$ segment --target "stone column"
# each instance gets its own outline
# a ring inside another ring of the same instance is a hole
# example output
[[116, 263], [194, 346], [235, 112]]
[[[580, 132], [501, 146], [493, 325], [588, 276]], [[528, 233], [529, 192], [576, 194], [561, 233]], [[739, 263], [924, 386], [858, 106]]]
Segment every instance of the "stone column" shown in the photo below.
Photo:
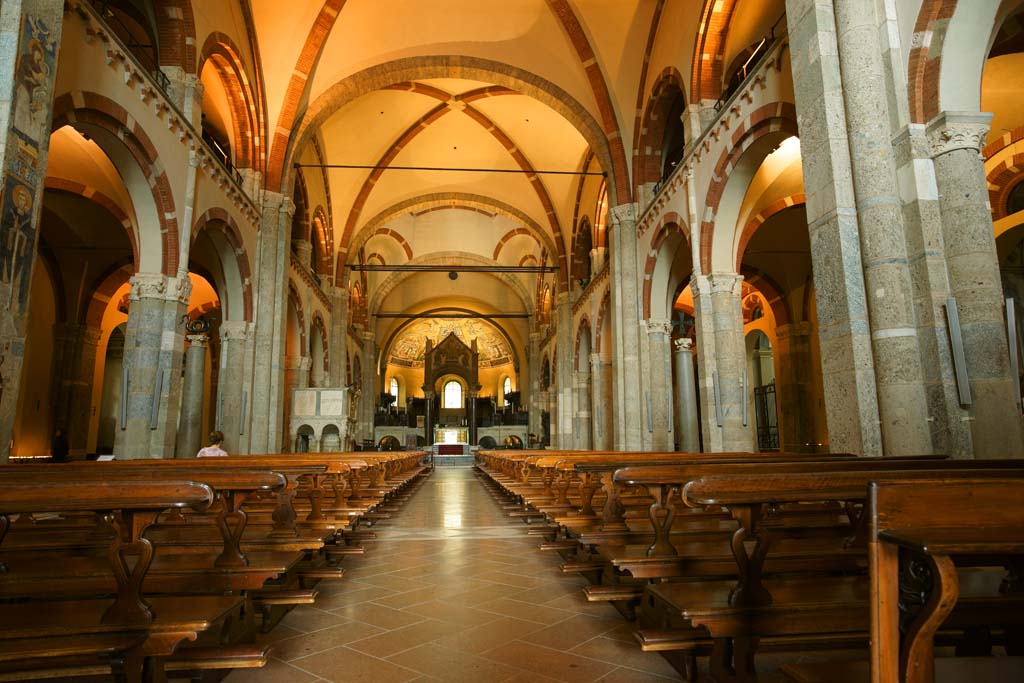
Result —
[[975, 457], [1022, 457], [1024, 450], [1017, 380], [1010, 373], [1002, 289], [983, 162], [979, 154], [988, 132], [991, 115], [945, 112], [929, 124], [928, 133], [931, 144], [939, 193], [951, 297], [956, 298], [972, 401], [968, 409]]
[[573, 361], [575, 346], [575, 332], [573, 328], [573, 318], [572, 305], [568, 293], [563, 292], [558, 295], [556, 312], [557, 316], [557, 347], [553, 371], [556, 375], [558, 392], [557, 413], [552, 415], [552, 421], [557, 420], [559, 439], [554, 445], [560, 449], [572, 448], [574, 429], [574, 400]]
[[248, 442], [242, 434], [245, 416], [242, 411], [248, 412], [249, 406], [243, 406], [251, 395], [245, 373], [245, 356], [251, 325], [244, 321], [229, 321], [221, 322], [220, 329], [221, 353], [218, 412], [217, 424], [226, 437], [222, 447], [228, 452], [233, 454], [248, 453]]
[[696, 387], [694, 368], [694, 350], [692, 341], [688, 338], [681, 338], [674, 341], [674, 359], [675, 393], [674, 399], [675, 419], [675, 438], [676, 450], [693, 453], [700, 451], [700, 445]]
[[425, 442], [427, 446], [431, 446], [434, 442], [434, 411], [435, 393], [424, 386], [425, 406]]
[[374, 423], [375, 404], [378, 391], [378, 377], [376, 360], [377, 356], [375, 340], [375, 334], [371, 331], [362, 331], [363, 342], [362, 363], [362, 396], [360, 418], [360, 429], [361, 439], [373, 440], [375, 436]]
[[208, 348], [209, 338], [206, 334], [195, 334], [186, 336], [189, 346], [185, 354], [185, 368], [182, 392], [181, 413], [179, 421], [175, 458], [194, 458], [203, 444], [202, 423], [206, 356]]
[[188, 73], [180, 67], [163, 65], [159, 68], [168, 78], [169, 83], [166, 95], [197, 131], [201, 130], [202, 120], [202, 102], [204, 91], [204, 87], [197, 75]]
[[169, 458], [174, 457], [180, 404], [181, 372], [184, 341], [184, 328], [180, 323], [186, 309], [192, 287], [188, 278], [171, 278], [157, 273], [138, 273], [130, 278], [131, 287], [124, 357], [124, 364], [128, 372], [127, 417], [127, 421], [115, 436], [115, 453], [120, 459]]
[[56, 325], [55, 330], [55, 341], [53, 374], [54, 384], [54, 426], [63, 429], [69, 441], [71, 455], [82, 455], [87, 451], [92, 402], [92, 393], [98, 345], [101, 335], [101, 330], [83, 325]]
[[280, 193], [265, 193], [260, 233], [256, 278], [256, 296], [253, 340], [255, 361], [253, 367], [253, 391], [249, 398], [252, 407], [250, 413], [250, 453], [267, 453], [277, 449], [271, 447], [271, 423], [282, 416], [271, 414], [271, 406], [277, 402], [273, 400], [272, 380], [275, 374], [281, 371], [281, 346], [275, 343], [275, 337], [280, 336], [283, 323], [282, 317], [277, 315], [277, 298], [278, 282], [286, 279], [285, 269], [278, 256], [278, 238], [280, 233], [288, 229], [290, 201]]
[[477, 391], [469, 391], [467, 396], [469, 403], [467, 418], [469, 429], [469, 440], [471, 445], [477, 445], [477, 420], [476, 405]]
[[348, 303], [348, 290], [341, 287], [332, 287], [327, 290], [331, 304], [331, 316], [329, 324], [328, 356], [329, 366], [327, 382], [329, 387], [344, 387], [348, 382], [345, 376], [347, 355]]
[[875, 23], [875, 0], [834, 0], [843, 91], [866, 291], [874, 361], [878, 407], [882, 428], [883, 453], [890, 455], [923, 454], [932, 453], [932, 446], [912, 282], [907, 257], [907, 249], [888, 111], [885, 76], [878, 28]]
[[813, 369], [811, 365], [811, 324], [806, 322], [777, 326], [774, 351], [778, 372], [776, 379], [776, 399], [778, 406], [780, 450], [784, 452], [811, 452], [816, 431], [814, 417], [817, 411], [812, 403], [812, 393]]
[[616, 448], [624, 450], [639, 450], [642, 444], [641, 379], [638, 372], [640, 357], [639, 350], [640, 312], [635, 217], [634, 205], [622, 205], [609, 210], [609, 216], [612, 221], [614, 246], [618, 251], [618, 256], [613, 263], [619, 272], [611, 272], [613, 285], [612, 318], [615, 332], [613, 336], [613, 356], [618, 367], [616, 378], [621, 390], [616, 390], [614, 411], [617, 416], [616, 426], [622, 426], [621, 432], [615, 431]]
[[650, 377], [648, 394], [645, 398], [648, 402], [650, 413], [649, 421], [652, 433], [651, 446], [654, 451], [674, 450], [674, 416], [672, 412], [672, 374], [671, 343], [672, 324], [670, 320], [647, 320], [648, 341], [650, 356]]
[[590, 251], [591, 269], [591, 277], [595, 276], [601, 272], [606, 265], [607, 259], [607, 248], [603, 247], [596, 247]]
[[[0, 413], [0, 462], [7, 462], [18, 404], [27, 326], [31, 275], [35, 260], [38, 226], [46, 173], [52, 114], [52, 104], [63, 22], [64, 3], [60, 0], [4, 0], [0, 5], [0, 149], [0, 177], [7, 187], [0, 208], [4, 221], [0, 226], [0, 245], [6, 245], [0, 252]], [[30, 64], [32, 40], [42, 45], [50, 63], [36, 67]], [[20, 61], [32, 72], [35, 83], [20, 84], [16, 74]]]
[[543, 335], [533, 331], [529, 336], [528, 363], [530, 370], [529, 400], [527, 404], [529, 412], [528, 432], [536, 435], [538, 441], [542, 435], [542, 418], [541, 414], [545, 403], [541, 399], [541, 368], [542, 358], [540, 352], [540, 342]]
[[307, 270], [312, 270], [311, 260], [313, 247], [311, 243], [307, 240], [291, 240], [291, 249], [300, 265]]
[[583, 450], [589, 450], [593, 448], [592, 433], [592, 409], [591, 405], [592, 377], [590, 370], [590, 358], [582, 359], [586, 370], [579, 370], [574, 373], [575, 399], [576, 403], [575, 422], [574, 447]]
[[[882, 455], [882, 442], [873, 357], [847, 127], [832, 0], [786, 0], [792, 56], [791, 61], [801, 139], [805, 188], [823, 365], [822, 370], [831, 450], [868, 455]], [[698, 352], [705, 353], [701, 342]]]
[[592, 398], [591, 405], [593, 433], [592, 440], [593, 448], [597, 450], [612, 450], [614, 441], [612, 429], [613, 421], [611, 413], [613, 403], [612, 396], [612, 366], [609, 358], [599, 353], [592, 353], [590, 357]]

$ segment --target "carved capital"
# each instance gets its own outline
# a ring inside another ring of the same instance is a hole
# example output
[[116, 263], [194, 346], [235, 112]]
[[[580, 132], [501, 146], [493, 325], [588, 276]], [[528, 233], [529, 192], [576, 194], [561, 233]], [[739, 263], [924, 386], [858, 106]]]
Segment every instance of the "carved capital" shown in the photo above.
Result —
[[971, 150], [980, 153], [985, 144], [986, 138], [990, 129], [992, 114], [988, 113], [944, 112], [929, 123], [927, 130], [928, 139], [932, 158], [951, 152], [963, 149]]
[[223, 321], [219, 328], [220, 338], [225, 341], [245, 341], [249, 336], [251, 329], [250, 323], [243, 321]]
[[130, 291], [129, 298], [131, 302], [143, 299], [157, 299], [165, 301], [177, 301], [183, 304], [187, 304], [191, 293], [191, 283], [187, 276], [179, 278], [173, 278], [157, 273], [137, 273], [130, 278]]
[[635, 204], [630, 203], [616, 206], [609, 208], [609, 216], [612, 220], [613, 226], [618, 227], [628, 223], [630, 227], [635, 225], [637, 212]]
[[737, 274], [725, 273], [712, 273], [707, 278], [711, 294], [728, 293], [738, 297], [741, 296], [742, 290], [743, 276]]
[[191, 346], [206, 347], [209, 342], [209, 336], [204, 334], [197, 334], [195, 335], [186, 335], [186, 338], [190, 345]]
[[675, 339], [673, 343], [674, 345], [674, 349], [676, 352], [685, 351], [691, 351], [694, 349], [693, 340], [687, 337], [680, 337], [682, 338]]
[[651, 319], [646, 321], [647, 330], [649, 335], [671, 335], [671, 333], [673, 328], [671, 320], [657, 319]]

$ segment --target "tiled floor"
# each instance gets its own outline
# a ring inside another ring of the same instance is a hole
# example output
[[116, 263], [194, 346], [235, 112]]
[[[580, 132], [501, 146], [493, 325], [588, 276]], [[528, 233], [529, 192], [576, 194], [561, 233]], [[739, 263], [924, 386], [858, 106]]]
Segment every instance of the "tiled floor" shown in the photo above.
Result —
[[611, 606], [587, 603], [582, 596], [583, 578], [559, 574], [557, 558], [538, 551], [536, 538], [526, 536], [522, 522], [508, 520], [469, 468], [437, 469], [395, 517], [377, 527], [378, 540], [367, 543], [367, 554], [346, 560], [347, 578], [333, 585], [322, 584], [316, 606], [294, 609], [269, 636], [275, 643], [272, 662], [264, 669], [234, 672], [228, 683], [310, 683], [435, 681], [485, 683], [520, 683], [548, 681], [622, 683], [679, 680], [674, 671], [659, 655], [642, 653], [633, 640], [629, 625]]

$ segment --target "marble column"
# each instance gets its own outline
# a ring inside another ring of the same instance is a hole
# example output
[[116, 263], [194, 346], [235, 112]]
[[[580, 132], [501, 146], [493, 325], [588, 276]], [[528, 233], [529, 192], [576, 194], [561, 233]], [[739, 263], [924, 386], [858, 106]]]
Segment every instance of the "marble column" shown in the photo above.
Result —
[[[16, 416], [24, 358], [29, 308], [29, 292], [32, 269], [35, 262], [38, 226], [44, 191], [52, 116], [52, 103], [55, 79], [58, 69], [64, 7], [63, 0], [3, 0], [0, 4], [0, 82], [8, 84], [0, 90], [0, 176], [11, 190], [5, 193], [0, 209], [6, 221], [0, 226], [0, 242], [10, 246], [0, 277], [0, 425], [0, 463], [7, 461]], [[39, 81], [31, 90], [17, 83], [15, 72], [21, 55], [29, 53], [29, 44], [38, 39], [47, 53], [53, 52], [53, 65], [37, 73]], [[40, 92], [45, 95], [44, 107], [33, 112], [32, 106]], [[44, 35], [33, 35], [30, 30], [34, 24]]]
[[534, 434], [538, 440], [542, 438], [542, 413], [545, 404], [541, 399], [541, 367], [542, 359], [540, 351], [540, 342], [543, 336], [539, 333], [533, 332], [529, 334], [528, 363], [530, 369], [529, 400], [527, 404], [529, 412], [528, 421], [528, 432]]
[[477, 445], [477, 414], [476, 407], [477, 391], [469, 391], [467, 397], [469, 404], [467, 415], [467, 420], [469, 428], [469, 440], [471, 445]]
[[778, 407], [780, 450], [784, 452], [812, 452], [817, 449], [815, 422], [816, 408], [812, 402], [811, 335], [812, 331], [810, 323], [803, 322], [777, 326], [774, 353], [778, 372], [776, 376], [776, 399]]
[[[754, 450], [754, 442], [749, 424], [753, 418], [752, 414], [746, 413], [748, 388], [745, 340], [743, 335], [744, 325], [741, 305], [743, 276], [725, 273], [715, 273], [707, 278], [710, 289], [711, 319], [714, 341], [714, 360], [704, 371], [713, 373], [711, 379], [710, 413], [705, 419], [712, 424], [711, 431], [717, 434], [717, 450], [728, 452]], [[717, 393], [714, 387], [717, 376]]]
[[203, 444], [202, 420], [204, 400], [206, 355], [210, 338], [204, 334], [193, 334], [186, 337], [189, 345], [185, 353], [181, 408], [175, 457], [181, 459], [194, 457]]
[[878, 409], [882, 427], [883, 452], [888, 455], [926, 454], [933, 452], [912, 281], [907, 256], [907, 248], [888, 110], [882, 52], [874, 10], [874, 0], [834, 0], [841, 71], [855, 197], [875, 369]]
[[434, 443], [435, 401], [435, 395], [433, 391], [424, 387], [425, 405], [425, 417], [424, 421], [425, 427], [425, 443], [428, 447]]
[[300, 265], [307, 270], [312, 271], [312, 254], [313, 248], [311, 243], [307, 240], [291, 240], [291, 249]]
[[672, 371], [671, 342], [672, 324], [670, 320], [647, 320], [647, 328], [650, 359], [650, 371], [647, 400], [649, 408], [649, 426], [651, 430], [651, 448], [656, 451], [674, 450], [674, 416], [672, 412]]
[[[881, 456], [883, 451], [872, 345], [845, 105], [832, 0], [786, 0], [791, 54], [791, 64], [800, 130], [804, 180], [817, 306], [826, 410], [832, 451]], [[705, 353], [700, 342], [699, 353]]]
[[137, 273], [130, 278], [129, 306], [124, 356], [124, 362], [128, 375], [127, 420], [115, 437], [115, 453], [119, 459], [174, 458], [180, 400], [182, 360], [184, 343], [184, 327], [180, 324], [186, 310], [192, 286], [188, 278], [172, 278], [156, 273]]
[[290, 199], [278, 193], [265, 193], [260, 231], [256, 278], [256, 313], [253, 336], [254, 356], [252, 394], [249, 398], [252, 407], [250, 413], [250, 453], [266, 453], [276, 451], [276, 444], [271, 444], [271, 423], [279, 419], [280, 415], [272, 414], [272, 406], [277, 405], [274, 394], [275, 375], [282, 372], [283, 349], [278, 339], [283, 331], [283, 315], [278, 314], [277, 296], [279, 282], [286, 280], [286, 270], [278, 252], [279, 236], [288, 230], [290, 222]]
[[330, 287], [328, 291], [331, 307], [331, 316], [329, 324], [328, 359], [329, 368], [327, 379], [329, 387], [343, 387], [347, 385], [346, 370], [346, 362], [348, 350], [348, 289], [340, 287]]
[[371, 331], [362, 331], [363, 348], [361, 357], [362, 363], [362, 389], [359, 433], [361, 439], [375, 440], [374, 422], [374, 417], [376, 400], [379, 390], [378, 386], [377, 355], [375, 334]]
[[53, 369], [55, 406], [54, 411], [54, 426], [63, 429], [69, 441], [71, 456], [81, 455], [87, 452], [91, 413], [93, 386], [98, 345], [102, 332], [98, 329], [82, 325], [57, 325], [55, 331], [54, 367]]
[[596, 247], [590, 251], [591, 269], [591, 276], [592, 278], [601, 272], [607, 264], [608, 251], [606, 247]]
[[693, 453], [700, 451], [699, 425], [696, 386], [694, 368], [694, 349], [692, 341], [688, 338], [681, 338], [674, 341], [674, 369], [675, 385], [674, 390], [675, 430], [675, 442], [676, 450]]
[[553, 413], [552, 420], [557, 420], [559, 437], [554, 446], [560, 449], [571, 449], [574, 431], [574, 400], [573, 361], [575, 345], [575, 332], [573, 328], [573, 318], [572, 305], [568, 292], [558, 294], [556, 311], [557, 317], [557, 348], [553, 372], [557, 378], [557, 389], [558, 393], [557, 414]]
[[640, 450], [642, 442], [641, 379], [638, 372], [640, 357], [639, 349], [640, 315], [635, 213], [635, 208], [632, 204], [615, 207], [608, 212], [613, 228], [614, 245], [620, 253], [613, 263], [619, 272], [611, 272], [613, 286], [612, 317], [615, 333], [613, 337], [613, 353], [617, 370], [616, 378], [621, 387], [621, 391], [616, 390], [614, 411], [620, 417], [615, 424], [622, 427], [622, 433], [616, 432], [616, 447], [625, 450]]
[[248, 453], [248, 440], [244, 438], [245, 414], [249, 408], [247, 404], [251, 393], [249, 384], [246, 380], [245, 365], [247, 344], [250, 334], [251, 324], [244, 321], [229, 321], [222, 321], [219, 329], [221, 346], [220, 380], [218, 384], [219, 397], [217, 419], [218, 429], [224, 433], [225, 440], [222, 446], [228, 453], [239, 454]]
[[591, 401], [592, 423], [592, 442], [594, 450], [611, 450], [614, 444], [613, 435], [613, 417], [611, 413], [613, 403], [612, 396], [612, 366], [609, 358], [600, 353], [592, 353], [590, 357], [592, 397]]
[[575, 398], [576, 404], [575, 419], [574, 448], [582, 450], [589, 450], [593, 448], [592, 433], [592, 408], [591, 404], [592, 378], [589, 358], [581, 360], [587, 370], [579, 370], [574, 373]]
[[929, 124], [928, 133], [931, 144], [939, 195], [951, 296], [956, 299], [972, 402], [968, 407], [975, 458], [1024, 457], [1024, 443], [1017, 381], [1010, 372], [1003, 297], [984, 167], [980, 152], [988, 131], [991, 114], [945, 112]]

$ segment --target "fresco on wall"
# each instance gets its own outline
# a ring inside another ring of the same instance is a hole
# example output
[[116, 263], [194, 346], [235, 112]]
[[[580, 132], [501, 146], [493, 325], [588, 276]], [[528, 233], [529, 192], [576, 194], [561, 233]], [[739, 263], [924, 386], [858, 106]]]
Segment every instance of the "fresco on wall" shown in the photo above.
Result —
[[33, 217], [35, 204], [42, 180], [39, 171], [39, 151], [43, 140], [49, 136], [48, 123], [57, 46], [44, 22], [27, 14], [22, 21], [19, 44], [19, 51], [13, 86], [13, 102], [11, 124], [8, 140], [9, 159], [0, 188], [0, 282], [10, 285], [10, 299], [6, 303], [13, 312], [23, 311], [27, 304], [36, 227]]
[[470, 346], [473, 339], [477, 340], [479, 355], [479, 367], [483, 368], [500, 366], [512, 363], [512, 354], [510, 346], [502, 334], [491, 325], [479, 319], [422, 319], [406, 327], [392, 345], [388, 359], [389, 363], [404, 367], [417, 368], [423, 367], [426, 338], [438, 343], [453, 332], [465, 345]]

